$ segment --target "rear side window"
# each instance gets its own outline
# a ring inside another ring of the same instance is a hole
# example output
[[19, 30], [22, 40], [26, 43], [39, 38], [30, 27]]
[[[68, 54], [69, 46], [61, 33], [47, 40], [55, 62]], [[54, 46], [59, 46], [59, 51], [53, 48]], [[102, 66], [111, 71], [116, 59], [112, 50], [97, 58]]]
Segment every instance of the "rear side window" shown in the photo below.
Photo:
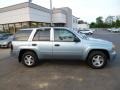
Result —
[[33, 39], [33, 41], [50, 41], [50, 29], [38, 29]]
[[27, 41], [32, 31], [33, 30], [21, 30], [17, 32], [16, 33], [14, 39], [14, 41]]

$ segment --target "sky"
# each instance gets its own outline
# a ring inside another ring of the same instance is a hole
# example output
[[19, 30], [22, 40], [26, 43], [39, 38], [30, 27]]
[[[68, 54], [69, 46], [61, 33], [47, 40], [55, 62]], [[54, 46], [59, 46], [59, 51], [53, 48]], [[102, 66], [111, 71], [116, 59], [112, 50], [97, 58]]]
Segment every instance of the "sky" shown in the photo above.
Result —
[[[53, 8], [67, 7], [71, 8], [74, 16], [76, 16], [82, 20], [83, 20], [90, 23], [91, 22], [95, 21], [97, 17], [102, 16], [103, 18], [107, 18], [106, 17], [111, 15], [113, 16], [120, 15], [120, 0], [52, 0], [53, 4]], [[30, 0], [0, 0], [0, 8], [16, 4], [29, 1]], [[50, 0], [32, 0], [33, 3], [40, 5], [47, 8], [50, 8], [49, 4]]]

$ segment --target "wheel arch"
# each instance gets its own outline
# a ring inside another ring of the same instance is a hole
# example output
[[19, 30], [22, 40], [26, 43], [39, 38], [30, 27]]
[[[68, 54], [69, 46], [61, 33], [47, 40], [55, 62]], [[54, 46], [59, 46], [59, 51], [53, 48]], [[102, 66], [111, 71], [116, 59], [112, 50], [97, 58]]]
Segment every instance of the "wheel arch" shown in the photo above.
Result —
[[107, 57], [108, 60], [110, 60], [110, 56], [108, 51], [104, 49], [93, 49], [89, 51], [86, 59], [87, 60], [90, 54], [95, 51], [100, 51], [104, 53]]
[[21, 49], [18, 57], [18, 61], [21, 62], [22, 55], [26, 52], [33, 52], [37, 57], [37, 53], [33, 50], [29, 49], [22, 49], [22, 51]]

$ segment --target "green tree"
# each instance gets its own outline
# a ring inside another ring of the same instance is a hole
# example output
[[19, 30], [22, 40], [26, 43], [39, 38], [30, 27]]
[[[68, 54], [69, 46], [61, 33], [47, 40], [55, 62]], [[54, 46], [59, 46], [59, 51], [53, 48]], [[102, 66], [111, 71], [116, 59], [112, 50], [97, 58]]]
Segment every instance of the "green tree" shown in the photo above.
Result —
[[102, 21], [103, 17], [100, 16], [96, 18], [96, 24], [103, 24], [103, 19]]
[[96, 18], [96, 24], [97, 28], [103, 28], [104, 26], [103, 17], [100, 16]]
[[117, 19], [116, 22], [115, 26], [116, 28], [120, 27], [120, 20]]
[[109, 24], [109, 23], [103, 21], [103, 17], [100, 16], [96, 18], [96, 22], [92, 22], [90, 25], [90, 28], [114, 28], [112, 27], [120, 28], [120, 20], [118, 19], [115, 21], [111, 21], [113, 22]]
[[90, 28], [96, 28], [96, 24], [97, 23], [93, 22], [90, 24]]
[[113, 21], [110, 27], [116, 27], [116, 23], [117, 22]]

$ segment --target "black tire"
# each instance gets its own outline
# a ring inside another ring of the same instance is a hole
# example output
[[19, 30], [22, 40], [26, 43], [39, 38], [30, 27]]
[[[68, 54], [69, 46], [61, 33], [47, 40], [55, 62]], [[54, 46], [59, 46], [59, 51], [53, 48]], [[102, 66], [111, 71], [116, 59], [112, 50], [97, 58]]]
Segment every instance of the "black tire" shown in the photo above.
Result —
[[90, 33], [89, 31], [89, 35], [92, 35], [91, 31]]
[[11, 42], [9, 42], [7, 46], [7, 48], [11, 48]]
[[[90, 53], [87, 59], [87, 63], [91, 68], [95, 69], [99, 69], [104, 68], [107, 64], [107, 60], [108, 62], [107, 56], [101, 51], [94, 51]], [[98, 58], [99, 56], [99, 60]]]
[[[32, 67], [37, 65], [38, 64], [38, 60], [37, 56], [34, 52], [28, 51], [29, 52], [25, 52], [22, 56], [22, 60], [21, 58], [22, 64], [23, 64], [28, 67]], [[27, 57], [31, 60], [29, 61], [28, 59], [27, 61]]]

